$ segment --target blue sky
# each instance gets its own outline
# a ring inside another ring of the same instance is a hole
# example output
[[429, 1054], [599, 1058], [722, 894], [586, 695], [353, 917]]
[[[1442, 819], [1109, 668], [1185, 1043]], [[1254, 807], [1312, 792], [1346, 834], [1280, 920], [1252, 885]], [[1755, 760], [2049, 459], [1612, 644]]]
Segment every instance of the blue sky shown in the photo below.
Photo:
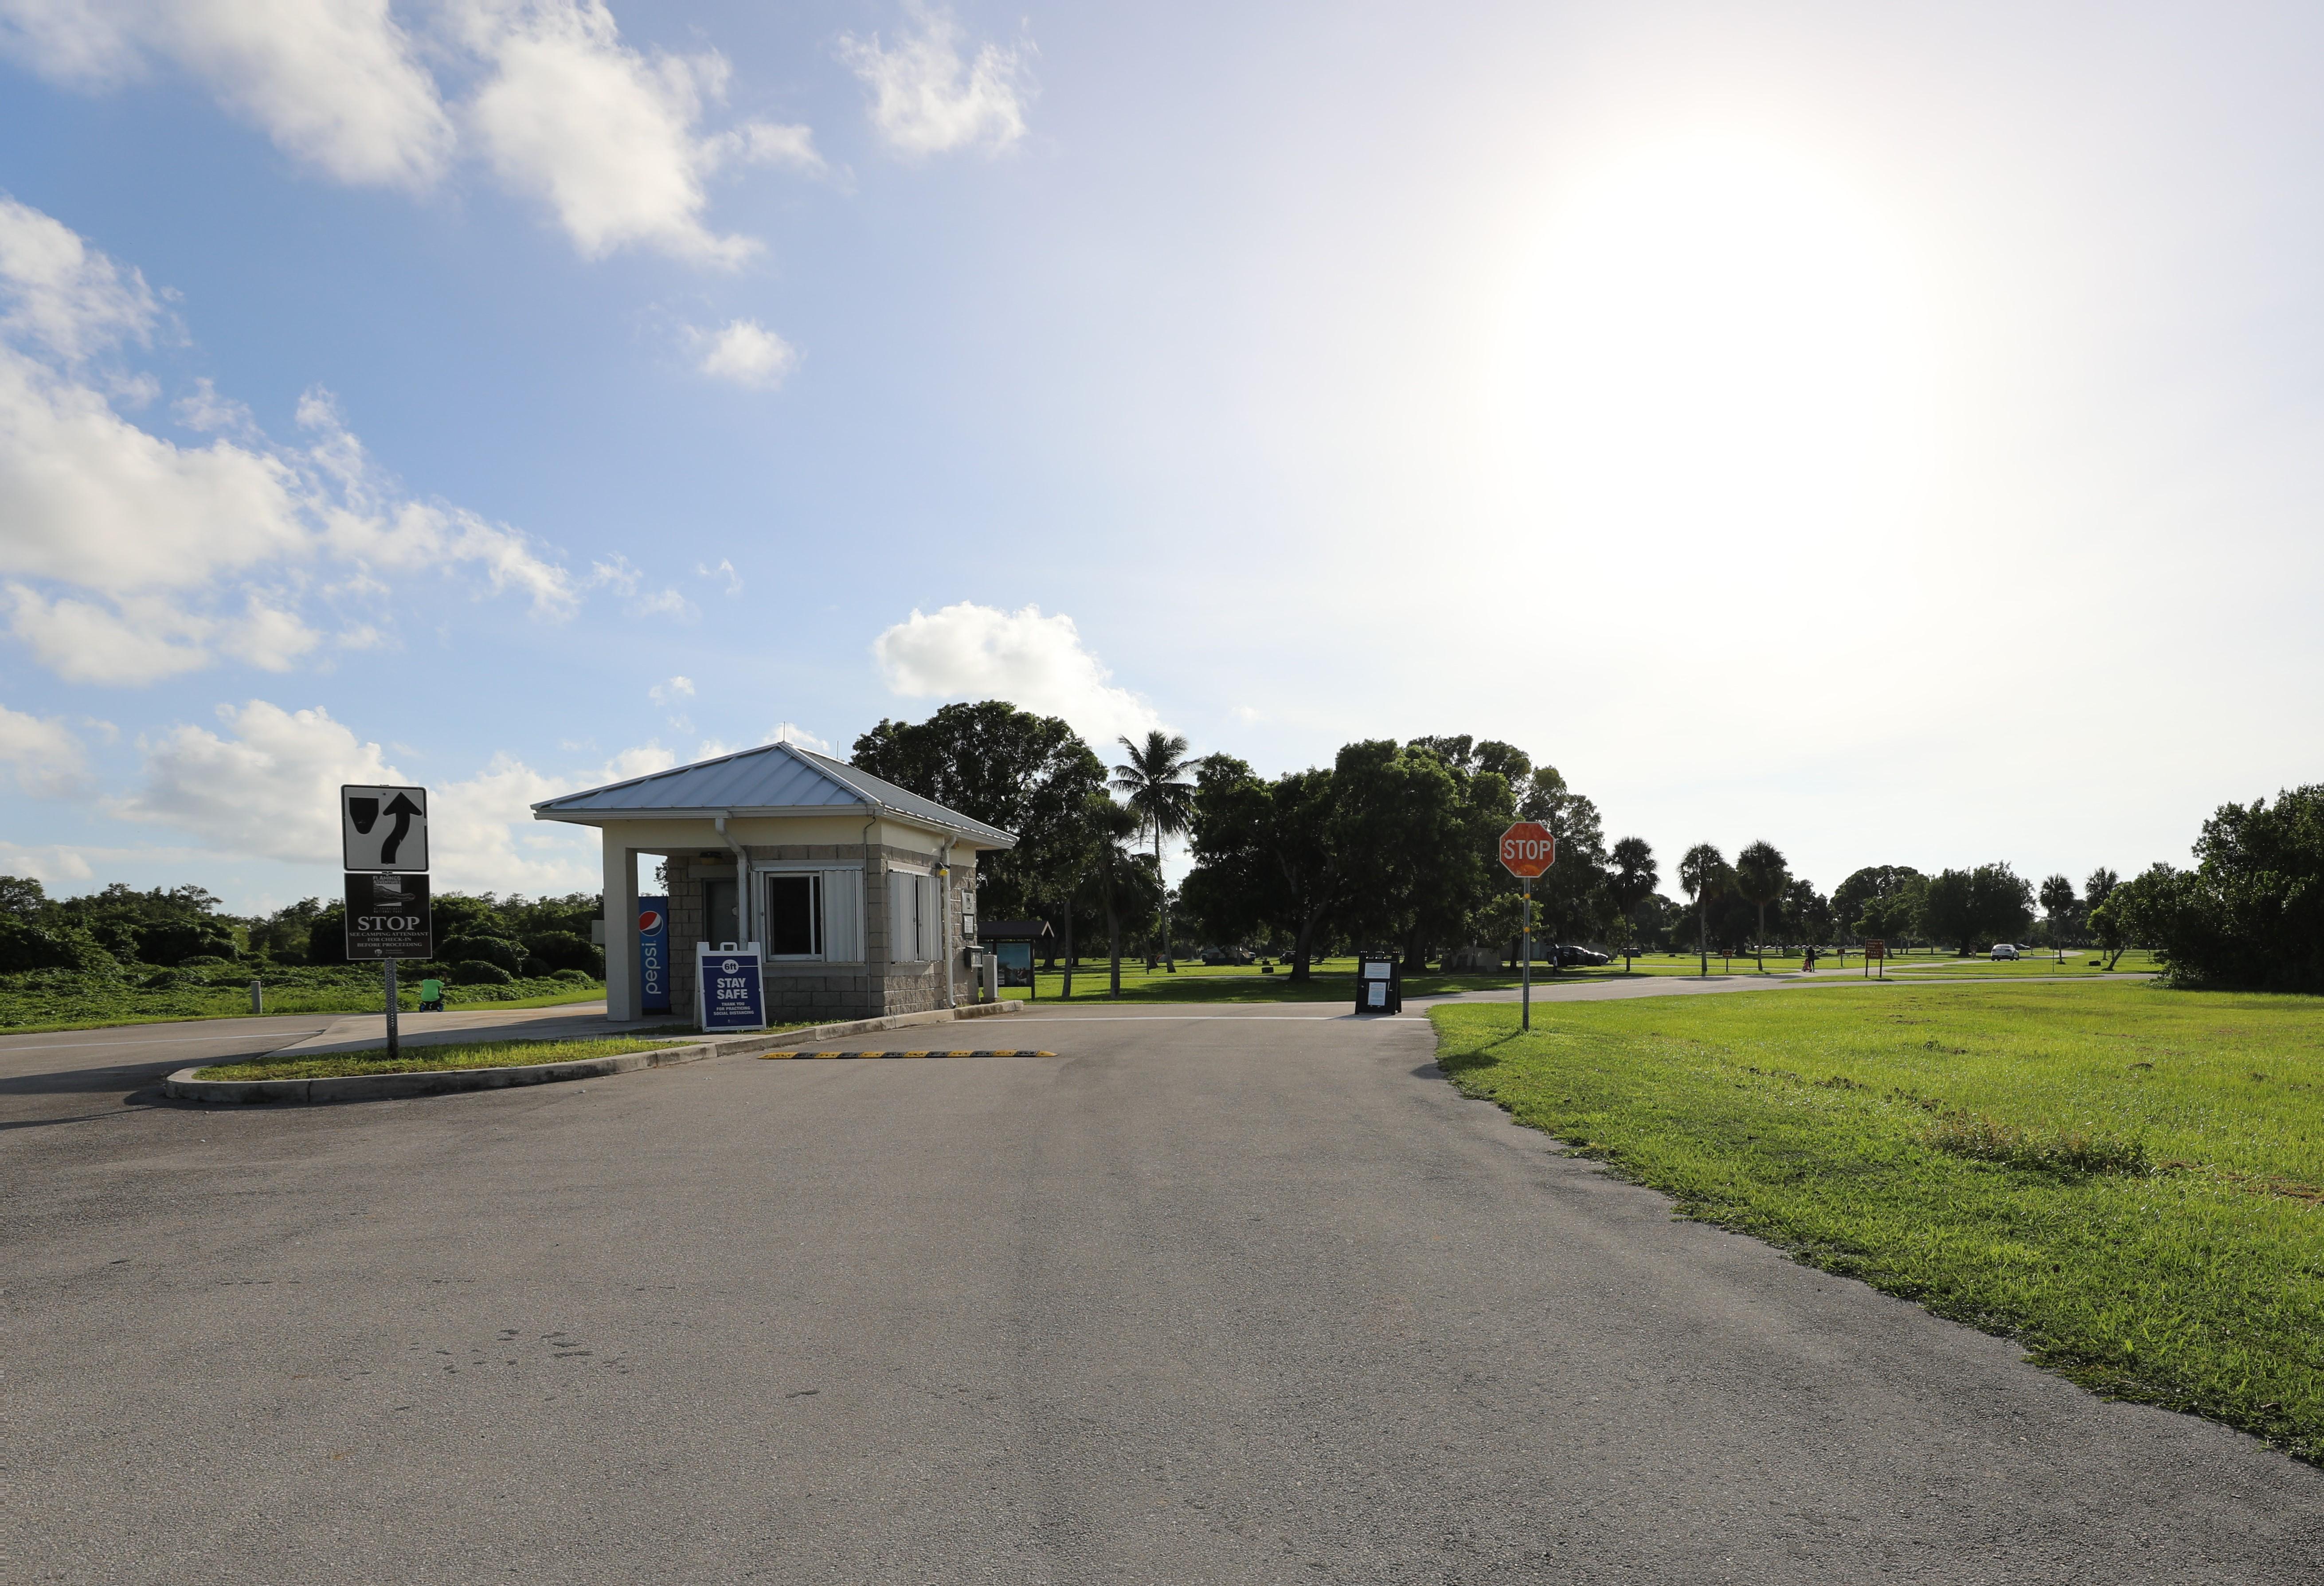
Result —
[[994, 693], [1068, 716], [1096, 740], [1158, 722], [1275, 771], [1324, 761], [1348, 738], [1463, 731], [1523, 743], [1663, 851], [1769, 837], [1826, 888], [1859, 863], [2012, 862], [2029, 875], [2177, 859], [2210, 807], [2316, 777], [2319, 21], [2301, 6], [1589, 5], [1107, 8], [335, 0], [0, 0], [0, 863], [60, 889], [198, 881], [251, 909], [334, 887], [330, 788], [392, 772], [435, 788], [439, 886], [593, 890], [586, 846], [522, 818], [531, 798], [786, 733], [840, 749], [880, 717]]

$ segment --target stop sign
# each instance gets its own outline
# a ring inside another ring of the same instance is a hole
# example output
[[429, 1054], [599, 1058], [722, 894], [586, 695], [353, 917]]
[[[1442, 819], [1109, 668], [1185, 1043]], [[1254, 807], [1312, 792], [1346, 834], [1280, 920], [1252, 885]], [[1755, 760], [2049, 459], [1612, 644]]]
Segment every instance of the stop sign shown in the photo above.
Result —
[[1528, 880], [1539, 877], [1554, 862], [1555, 841], [1550, 830], [1538, 822], [1525, 821], [1514, 824], [1500, 835], [1499, 853], [1500, 862], [1513, 874]]

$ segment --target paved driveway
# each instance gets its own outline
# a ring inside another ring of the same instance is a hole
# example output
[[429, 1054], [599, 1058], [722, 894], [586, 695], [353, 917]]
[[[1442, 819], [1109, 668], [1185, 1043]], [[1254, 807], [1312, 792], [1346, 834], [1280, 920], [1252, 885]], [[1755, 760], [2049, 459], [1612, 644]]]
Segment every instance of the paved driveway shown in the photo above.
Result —
[[2324, 1476], [2206, 1423], [2096, 1399], [2020, 1363], [2016, 1351], [1715, 1230], [1672, 1222], [1660, 1197], [1613, 1182], [1443, 1084], [1422, 1019], [1355, 1022], [1331, 1008], [1134, 1009], [1044, 1011], [974, 1027], [977, 1046], [1042, 1045], [1058, 1057], [820, 1063], [735, 1059], [522, 1092], [286, 1111], [121, 1106], [98, 1123], [31, 1117], [37, 1097], [1, 1096], [0, 1203], [6, 1415], [0, 1460], [0, 1580], [121, 1581], [1443, 1582], [1448, 1581], [2314, 1581], [2324, 1541]]

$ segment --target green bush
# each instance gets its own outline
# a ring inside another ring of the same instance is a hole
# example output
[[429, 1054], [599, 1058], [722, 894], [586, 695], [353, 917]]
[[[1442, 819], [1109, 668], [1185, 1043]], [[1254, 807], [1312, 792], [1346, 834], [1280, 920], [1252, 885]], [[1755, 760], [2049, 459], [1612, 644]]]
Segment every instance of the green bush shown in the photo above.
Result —
[[604, 952], [576, 932], [546, 932], [529, 936], [523, 939], [530, 972], [536, 974], [566, 971], [578, 971], [595, 980], [604, 973]]
[[238, 954], [230, 929], [221, 921], [210, 918], [161, 920], [139, 926], [135, 930], [136, 954], [143, 962], [171, 966], [198, 956], [224, 963]]
[[2205, 825], [2195, 847], [2196, 867], [2188, 871], [2160, 863], [2116, 889], [2091, 916], [2092, 932], [2111, 949], [2122, 945], [2151, 946], [2177, 984], [2307, 993], [2324, 992], [2324, 784], [2282, 791], [2272, 807], [2264, 798], [2246, 806], [2225, 804]]
[[561, 982], [586, 985], [595, 984], [601, 976], [595, 976], [577, 969], [561, 969], [555, 972], [549, 978]]
[[212, 954], [198, 954], [178, 960], [175, 967], [187, 970], [197, 969], [210, 969], [221, 967], [232, 967], [235, 961], [226, 957]]
[[464, 960], [454, 964], [449, 975], [453, 983], [465, 986], [484, 985], [508, 985], [517, 978], [500, 964], [479, 960]]
[[46, 930], [12, 916], [0, 916], [0, 973], [18, 973], [40, 970], [66, 970], [87, 975], [116, 976], [122, 972], [119, 962], [87, 933], [69, 927]]
[[496, 937], [478, 936], [461, 936], [444, 941], [438, 945], [437, 957], [441, 961], [456, 964], [484, 963], [497, 965], [512, 978], [523, 969], [522, 949], [515, 943]]

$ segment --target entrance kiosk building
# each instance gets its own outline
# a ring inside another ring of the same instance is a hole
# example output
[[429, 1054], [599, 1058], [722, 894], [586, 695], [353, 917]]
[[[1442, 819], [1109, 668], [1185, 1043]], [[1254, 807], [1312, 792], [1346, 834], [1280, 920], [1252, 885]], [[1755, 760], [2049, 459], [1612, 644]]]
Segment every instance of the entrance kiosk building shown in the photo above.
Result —
[[[691, 967], [698, 943], [760, 943], [769, 1021], [780, 1024], [918, 1012], [974, 1000], [966, 951], [973, 945], [977, 856], [1014, 847], [1014, 837], [831, 758], [778, 742], [535, 804], [534, 818], [599, 828], [604, 880], [608, 1019], [619, 1023], [641, 1019], [636, 870], [640, 855], [659, 856], [667, 869], [670, 954]], [[692, 975], [670, 977], [672, 1018], [692, 1023], [697, 1016]]]

